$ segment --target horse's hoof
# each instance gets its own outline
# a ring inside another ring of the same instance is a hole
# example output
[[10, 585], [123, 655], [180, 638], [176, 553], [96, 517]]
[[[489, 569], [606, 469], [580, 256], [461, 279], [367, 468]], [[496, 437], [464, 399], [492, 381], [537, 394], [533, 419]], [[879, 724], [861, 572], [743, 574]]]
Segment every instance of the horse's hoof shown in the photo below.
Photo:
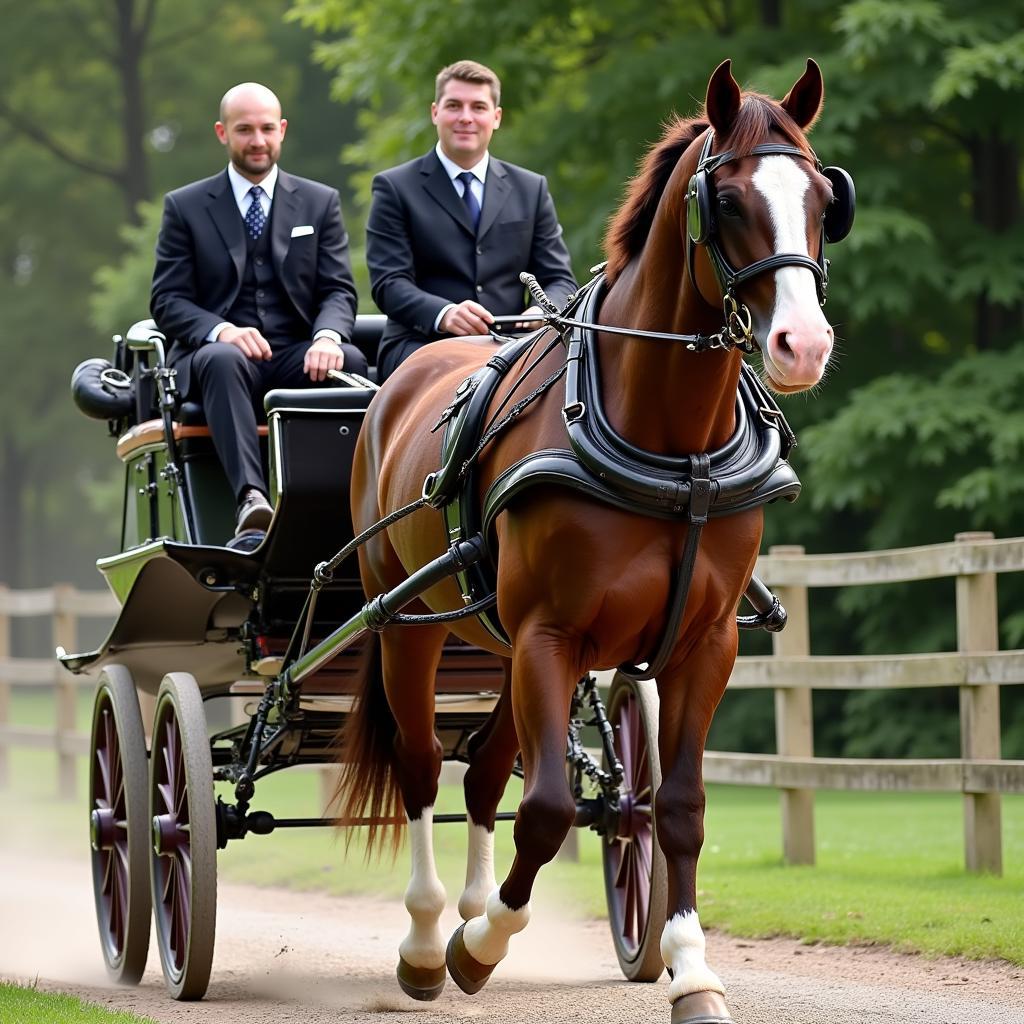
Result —
[[682, 996], [672, 1004], [671, 1024], [734, 1024], [723, 996], [714, 991], [703, 991]]
[[445, 986], [446, 978], [446, 971], [444, 966], [436, 968], [426, 968], [413, 966], [401, 957], [396, 971], [398, 982], [403, 991], [412, 998], [421, 1001], [431, 1001], [437, 999]]
[[482, 988], [489, 978], [496, 965], [484, 965], [475, 960], [466, 948], [463, 935], [465, 923], [462, 923], [453, 934], [448, 944], [446, 952], [446, 961], [448, 972], [461, 990], [468, 994], [475, 994]]

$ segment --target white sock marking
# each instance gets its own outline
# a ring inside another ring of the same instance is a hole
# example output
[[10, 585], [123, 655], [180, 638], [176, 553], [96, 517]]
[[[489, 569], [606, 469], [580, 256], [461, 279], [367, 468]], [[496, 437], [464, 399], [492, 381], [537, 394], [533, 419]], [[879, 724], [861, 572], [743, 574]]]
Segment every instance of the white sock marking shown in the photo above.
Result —
[[405, 905], [410, 915], [411, 921], [409, 933], [401, 943], [399, 951], [405, 961], [414, 967], [437, 968], [445, 964], [445, 940], [440, 928], [439, 921], [446, 902], [446, 891], [437, 874], [432, 845], [433, 806], [424, 809], [419, 819], [409, 821], [409, 830], [411, 861], [411, 877], [405, 893]]
[[696, 911], [689, 911], [684, 914], [676, 914], [666, 924], [660, 943], [662, 958], [674, 973], [667, 992], [670, 1004], [686, 994], [704, 991], [716, 991], [724, 996], [725, 992], [723, 984], [705, 962], [705, 940]]
[[486, 965], [496, 964], [507, 955], [509, 938], [523, 929], [531, 917], [529, 903], [516, 910], [512, 910], [501, 901], [499, 891], [496, 887], [487, 898], [485, 915], [476, 917], [466, 923], [463, 934], [466, 948], [470, 955], [480, 963]]
[[487, 895], [497, 887], [494, 869], [494, 832], [487, 830], [485, 826], [475, 824], [471, 817], [467, 815], [469, 832], [467, 858], [466, 883], [458, 904], [458, 911], [464, 921], [485, 914]]

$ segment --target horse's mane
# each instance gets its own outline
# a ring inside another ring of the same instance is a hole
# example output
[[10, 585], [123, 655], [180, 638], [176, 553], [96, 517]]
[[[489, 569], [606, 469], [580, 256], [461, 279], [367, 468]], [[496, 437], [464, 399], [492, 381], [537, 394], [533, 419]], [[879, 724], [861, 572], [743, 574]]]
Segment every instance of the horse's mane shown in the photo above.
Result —
[[[661, 139], [650, 148], [638, 173], [629, 183], [625, 200], [609, 224], [604, 246], [607, 262], [606, 274], [611, 283], [630, 261], [641, 252], [651, 228], [656, 210], [672, 173], [683, 153], [710, 126], [705, 111], [696, 117], [687, 119], [676, 116], [668, 122]], [[745, 92], [732, 130], [724, 140], [716, 140], [715, 151], [729, 149], [741, 156], [747, 155], [773, 131], [779, 132], [786, 140], [811, 156], [812, 152], [802, 130], [776, 100], [760, 93]]]

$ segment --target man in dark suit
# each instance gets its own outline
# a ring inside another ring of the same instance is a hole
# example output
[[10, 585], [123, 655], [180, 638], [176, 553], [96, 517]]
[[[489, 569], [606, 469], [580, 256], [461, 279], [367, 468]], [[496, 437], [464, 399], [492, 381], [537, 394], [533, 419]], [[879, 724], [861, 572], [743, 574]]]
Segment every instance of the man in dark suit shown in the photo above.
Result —
[[460, 61], [443, 69], [437, 76], [431, 116], [439, 141], [431, 153], [375, 176], [367, 228], [367, 258], [374, 301], [388, 317], [378, 351], [378, 373], [383, 380], [414, 351], [437, 338], [486, 334], [494, 316], [524, 313], [525, 291], [518, 274], [531, 271], [558, 306], [576, 289], [569, 257], [544, 176], [489, 156], [488, 145], [501, 120], [499, 79], [489, 68], [472, 61]]
[[357, 304], [338, 192], [328, 186], [285, 173], [276, 166], [287, 127], [276, 96], [262, 84], [243, 83], [225, 93], [215, 131], [231, 158], [227, 170], [169, 193], [165, 200], [152, 287], [151, 310], [160, 330], [173, 340], [167, 356], [184, 397], [202, 402], [215, 446], [238, 503], [236, 533], [266, 528], [272, 515], [259, 449], [256, 418], [265, 393], [272, 388], [315, 386], [334, 368], [366, 374], [365, 356], [350, 343]]

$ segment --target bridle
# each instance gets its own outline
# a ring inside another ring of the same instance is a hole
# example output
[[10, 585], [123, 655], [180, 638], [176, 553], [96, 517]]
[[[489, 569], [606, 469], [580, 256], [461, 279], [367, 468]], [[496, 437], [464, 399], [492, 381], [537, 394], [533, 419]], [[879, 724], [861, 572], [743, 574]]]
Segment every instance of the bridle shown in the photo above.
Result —
[[[819, 301], [824, 306], [827, 293], [829, 261], [824, 255], [826, 242], [835, 243], [846, 237], [852, 225], [855, 211], [855, 191], [852, 177], [840, 167], [823, 167], [815, 154], [785, 143], [768, 143], [755, 146], [748, 155], [786, 155], [814, 161], [816, 167], [833, 185], [833, 198], [823, 218], [818, 260], [800, 253], [777, 253], [736, 270], [723, 252], [717, 236], [712, 175], [723, 164], [740, 158], [732, 151], [711, 155], [715, 132], [709, 129], [703, 143], [697, 167], [684, 197], [687, 205], [687, 263], [690, 279], [695, 289], [694, 255], [697, 244], [706, 247], [723, 296], [723, 328], [711, 334], [682, 334], [616, 327], [574, 318], [569, 314], [580, 306], [579, 300], [589, 287], [585, 286], [572, 296], [561, 311], [551, 302], [531, 273], [519, 275], [542, 312], [542, 320], [562, 333], [567, 328], [583, 328], [611, 334], [654, 340], [683, 342], [690, 351], [729, 350], [735, 348], [750, 354], [757, 349], [749, 307], [736, 298], [736, 287], [754, 276], [786, 266], [804, 267], [814, 274]], [[522, 317], [496, 317], [496, 321], [519, 322]], [[597, 274], [604, 269], [603, 263], [591, 269]]]
[[855, 191], [851, 175], [840, 167], [823, 167], [815, 153], [784, 143], [767, 143], [754, 146], [745, 156], [784, 155], [812, 161], [819, 172], [828, 178], [833, 188], [833, 198], [822, 221], [818, 258], [814, 259], [801, 253], [776, 253], [738, 269], [734, 268], [723, 251], [718, 236], [714, 207], [715, 196], [712, 175], [720, 166], [741, 158], [733, 150], [711, 155], [715, 132], [709, 128], [702, 146], [696, 170], [690, 180], [685, 198], [687, 213], [687, 263], [691, 283], [697, 288], [694, 266], [696, 245], [705, 245], [723, 297], [723, 303], [727, 324], [734, 319], [748, 335], [751, 316], [748, 308], [736, 299], [736, 289], [742, 283], [760, 274], [787, 266], [805, 267], [814, 275], [820, 304], [824, 305], [827, 297], [829, 262], [825, 255], [826, 242], [835, 243], [846, 237], [852, 225], [855, 209]]

